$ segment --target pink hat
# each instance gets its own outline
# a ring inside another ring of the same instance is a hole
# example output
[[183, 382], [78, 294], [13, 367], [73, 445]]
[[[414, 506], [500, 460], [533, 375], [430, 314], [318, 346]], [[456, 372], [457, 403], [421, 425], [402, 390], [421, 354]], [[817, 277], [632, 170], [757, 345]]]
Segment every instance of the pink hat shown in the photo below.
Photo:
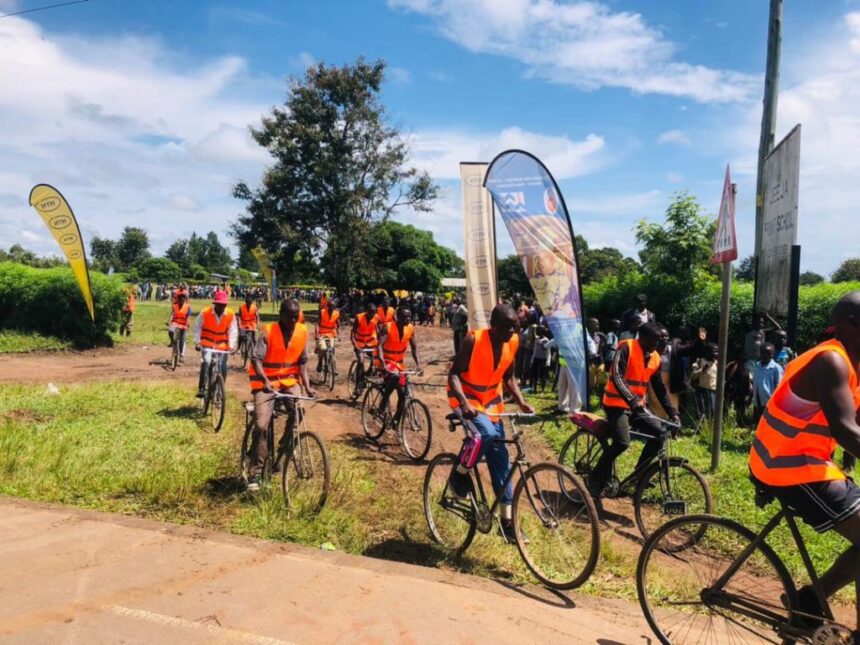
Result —
[[213, 300], [213, 304], [228, 304], [228, 297], [226, 292], [222, 290], [215, 291], [215, 294]]

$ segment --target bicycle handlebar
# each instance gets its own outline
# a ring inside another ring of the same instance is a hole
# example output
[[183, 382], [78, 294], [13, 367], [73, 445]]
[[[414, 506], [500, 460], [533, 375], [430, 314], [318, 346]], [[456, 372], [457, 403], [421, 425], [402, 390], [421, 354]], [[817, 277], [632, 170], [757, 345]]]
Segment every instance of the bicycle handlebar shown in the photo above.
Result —
[[228, 350], [221, 350], [203, 347], [200, 350], [202, 354], [202, 352], [207, 352], [215, 354], [229, 354], [232, 353]]
[[316, 401], [318, 397], [309, 397], [298, 395], [293, 395], [288, 393], [278, 392], [274, 392], [274, 393], [276, 399], [287, 399], [307, 401]]

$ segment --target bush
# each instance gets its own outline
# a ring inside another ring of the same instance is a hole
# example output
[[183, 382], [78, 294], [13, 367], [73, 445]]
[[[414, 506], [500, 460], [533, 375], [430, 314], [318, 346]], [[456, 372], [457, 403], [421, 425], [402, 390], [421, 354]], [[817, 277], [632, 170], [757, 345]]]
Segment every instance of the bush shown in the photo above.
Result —
[[[692, 294], [682, 294], [675, 292], [664, 283], [655, 284], [653, 280], [640, 274], [632, 274], [623, 280], [613, 277], [583, 286], [583, 296], [586, 315], [597, 317], [605, 330], [609, 319], [618, 318], [630, 307], [636, 293], [646, 293], [649, 298], [649, 308], [656, 312], [658, 321], [668, 326], [673, 333], [685, 325], [693, 328], [706, 327], [710, 339], [717, 340], [720, 314], [721, 284], [713, 279], [699, 284]], [[845, 282], [837, 284], [822, 283], [811, 286], [801, 286], [799, 293], [797, 348], [803, 350], [815, 345], [819, 336], [830, 323], [830, 312], [834, 304], [846, 293], [860, 289], [860, 282]], [[740, 351], [744, 336], [751, 327], [754, 288], [752, 284], [733, 282], [730, 299], [729, 352]], [[787, 321], [779, 320], [783, 327]]]
[[33, 331], [41, 334], [70, 340], [76, 347], [88, 347], [111, 344], [110, 332], [118, 330], [121, 310], [125, 300], [122, 281], [118, 278], [91, 271], [91, 284], [94, 303], [95, 323], [90, 319], [88, 310], [73, 273], [70, 268], [37, 269], [14, 263], [4, 262], [0, 264], [0, 328]]
[[141, 263], [138, 267], [138, 272], [141, 278], [154, 281], [160, 283], [175, 282], [180, 280], [181, 276], [181, 269], [178, 264], [166, 258], [148, 258]]

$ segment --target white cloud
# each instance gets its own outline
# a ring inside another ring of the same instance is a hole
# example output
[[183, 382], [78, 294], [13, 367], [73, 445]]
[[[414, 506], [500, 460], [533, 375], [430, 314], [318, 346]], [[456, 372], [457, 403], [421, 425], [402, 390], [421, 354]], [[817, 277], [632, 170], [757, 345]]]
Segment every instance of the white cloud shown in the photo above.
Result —
[[284, 26], [286, 23], [270, 14], [262, 12], [239, 7], [215, 7], [210, 12], [210, 19], [232, 23], [239, 22], [254, 26]]
[[676, 129], [666, 131], [660, 134], [657, 140], [657, 144], [668, 144], [687, 145], [691, 145], [692, 141], [688, 133], [684, 131]]
[[431, 79], [438, 82], [445, 83], [450, 82], [451, 78], [449, 74], [442, 70], [431, 71], [428, 75]]
[[[155, 40], [127, 37], [100, 39], [89, 36], [84, 39], [44, 32], [34, 22], [16, 17], [0, 20], [0, 86], [15, 90], [0, 92], [0, 135], [6, 159], [15, 159], [14, 170], [0, 170], [0, 238], [5, 246], [19, 241], [44, 254], [57, 251], [49, 235], [36, 240], [23, 234], [35, 216], [25, 199], [33, 183], [52, 182], [69, 198], [87, 239], [95, 234], [116, 237], [124, 225], [140, 225], [149, 230], [153, 241], [164, 240], [164, 246], [177, 236], [214, 230], [223, 236], [242, 205], [230, 196], [231, 187], [238, 179], [258, 180], [267, 156], [251, 139], [247, 125], [256, 123], [269, 108], [268, 101], [244, 98], [255, 95], [245, 90], [257, 81], [249, 76], [244, 60], [226, 56], [197, 66], [181, 65], [182, 57]], [[260, 83], [270, 92], [269, 78]], [[272, 92], [272, 103], [281, 96]], [[156, 253], [164, 249], [154, 243]]]
[[39, 242], [43, 240], [44, 237], [33, 231], [25, 229], [21, 231], [21, 235], [22, 239], [28, 242]]
[[572, 213], [590, 215], [631, 216], [638, 218], [646, 217], [661, 209], [664, 198], [659, 190], [651, 190], [646, 192], [623, 195], [614, 195], [610, 197], [570, 197], [567, 202]]
[[683, 176], [679, 173], [670, 171], [666, 175], [666, 180], [671, 183], [681, 183], [683, 180]]
[[409, 70], [401, 67], [391, 67], [387, 70], [387, 74], [390, 80], [396, 84], [402, 85], [411, 82], [411, 74]]
[[640, 13], [614, 11], [606, 4], [590, 0], [564, 3], [553, 0], [477, 0], [465, 3], [458, 0], [388, 0], [389, 7], [430, 15], [444, 36], [471, 51], [498, 55], [518, 60], [526, 65], [531, 75], [586, 89], [605, 87], [623, 87], [638, 93], [651, 93], [690, 98], [699, 102], [731, 102], [748, 99], [760, 86], [755, 76], [734, 71], [716, 69], [677, 60], [675, 47], [658, 28], [648, 24]]
[[290, 63], [291, 67], [295, 67], [303, 69], [314, 66], [317, 62], [314, 56], [310, 53], [306, 51], [302, 51], [296, 56], [290, 59]]
[[588, 134], [584, 139], [576, 141], [564, 136], [553, 136], [525, 131], [518, 127], [510, 127], [499, 132], [483, 134], [452, 130], [426, 131], [416, 133], [412, 145], [413, 161], [437, 179], [460, 179], [459, 163], [466, 161], [490, 161], [498, 154], [505, 150], [515, 148], [528, 150], [538, 156], [558, 180], [582, 175], [604, 166], [609, 159], [605, 149], [605, 139], [595, 134]]

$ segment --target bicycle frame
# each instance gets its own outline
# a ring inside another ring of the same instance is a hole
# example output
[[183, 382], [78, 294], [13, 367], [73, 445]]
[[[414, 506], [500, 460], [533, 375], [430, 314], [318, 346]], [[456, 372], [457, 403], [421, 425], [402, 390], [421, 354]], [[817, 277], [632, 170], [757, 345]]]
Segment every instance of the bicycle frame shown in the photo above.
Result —
[[768, 536], [784, 519], [787, 523], [807, 572], [820, 605], [824, 611], [826, 620], [834, 621], [830, 606], [822, 591], [820, 581], [794, 517], [782, 506], [779, 510], [714, 584], [711, 588], [702, 591], [703, 597], [707, 596], [712, 600], [718, 600], [714, 604], [731, 609], [746, 617], [768, 623], [778, 628], [780, 636], [805, 636], [809, 634], [809, 629], [793, 626], [786, 622], [782, 616], [745, 598], [738, 597], [722, 590], [757, 548], [763, 544]]

